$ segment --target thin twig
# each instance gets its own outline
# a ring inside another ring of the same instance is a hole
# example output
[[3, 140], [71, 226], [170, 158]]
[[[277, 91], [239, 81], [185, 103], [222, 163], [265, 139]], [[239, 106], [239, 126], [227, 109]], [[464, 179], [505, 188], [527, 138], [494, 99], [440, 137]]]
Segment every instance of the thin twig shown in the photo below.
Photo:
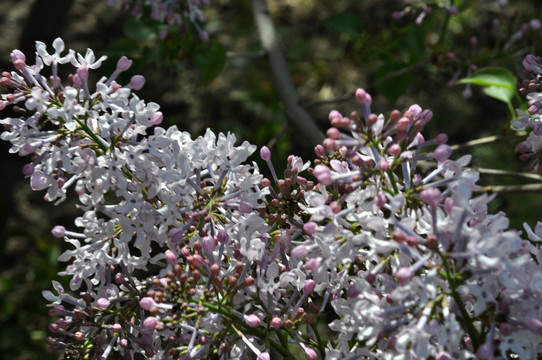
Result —
[[380, 85], [381, 84], [394, 78], [410, 72], [426, 66], [430, 61], [429, 60], [425, 60], [420, 62], [395, 71], [389, 73], [380, 78], [376, 79], [374, 82], [374, 86]]
[[[354, 99], [354, 93], [349, 93], [335, 98], [319, 100], [315, 100], [311, 101], [305, 100], [301, 102], [302, 106], [311, 107], [330, 104], [344, 102]], [[387, 74], [381, 78], [374, 81], [374, 85], [376, 86], [384, 82], [404, 74], [415, 70], [418, 68], [423, 67], [430, 61], [425, 60], [421, 62], [398, 70]]]
[[[478, 139], [472, 140], [462, 144], [458, 144], [450, 146], [452, 151], [461, 150], [481, 145], [490, 144], [490, 143], [502, 141], [510, 138], [510, 134], [506, 135], [500, 135], [490, 136]], [[511, 135], [522, 136], [526, 135], [526, 132], [519, 132]]]
[[242, 58], [258, 58], [266, 56], [266, 52], [262, 50], [263, 51], [251, 52], [236, 52], [230, 51], [226, 52], [226, 57], [229, 58], [241, 57]]
[[267, 147], [271, 149], [277, 144], [279, 139], [283, 136], [285, 132], [288, 127], [288, 123], [284, 123], [279, 130], [268, 143], [267, 146]]
[[495, 193], [505, 194], [526, 193], [537, 193], [542, 192], [542, 184], [523, 184], [521, 185], [498, 185], [484, 186], [474, 192], [478, 193], [482, 193], [486, 192]]
[[482, 174], [500, 176], [507, 176], [523, 178], [534, 180], [542, 182], [542, 176], [532, 173], [517, 172], [500, 170], [494, 169], [480, 168], [476, 168], [476, 167], [472, 169]]
[[305, 109], [300, 104], [300, 99], [289, 72], [286, 60], [283, 52], [280, 46], [278, 38], [267, 4], [266, 0], [252, 0], [253, 15], [263, 49], [267, 53], [270, 66], [273, 77], [280, 99], [284, 105], [286, 114], [289, 120], [310, 144], [315, 145], [321, 143], [325, 137], [322, 131], [318, 127], [313, 119]]
[[346, 94], [336, 98], [317, 100], [310, 101], [306, 100], [304, 100], [300, 103], [304, 106], [309, 108], [310, 107], [332, 104], [336, 103], [349, 101], [354, 99], [355, 97], [354, 93], [349, 93], [351, 94]]

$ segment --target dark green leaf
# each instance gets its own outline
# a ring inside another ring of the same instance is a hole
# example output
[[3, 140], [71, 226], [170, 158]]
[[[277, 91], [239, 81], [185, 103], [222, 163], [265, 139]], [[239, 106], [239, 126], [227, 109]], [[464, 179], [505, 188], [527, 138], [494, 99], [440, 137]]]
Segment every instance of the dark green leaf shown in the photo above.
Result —
[[355, 36], [363, 34], [363, 24], [359, 17], [351, 13], [346, 12], [342, 13], [335, 14], [327, 18], [323, 22], [336, 30], [342, 33]]
[[123, 30], [125, 35], [135, 40], [142, 41], [146, 41], [151, 40], [157, 37], [157, 25], [150, 21], [142, 19], [137, 19], [132, 16], [128, 16], [123, 24]]
[[202, 72], [202, 84], [207, 85], [217, 77], [221, 71], [225, 63], [226, 55], [226, 51], [224, 47], [216, 42], [211, 49], [205, 52], [197, 54], [195, 57], [195, 61], [200, 68]]
[[123, 55], [133, 54], [140, 49], [138, 42], [132, 39], [125, 38], [123, 39], [117, 40], [110, 44], [103, 52], [109, 56], [117, 56], [119, 57]]
[[[394, 77], [379, 83], [376, 87], [378, 91], [388, 98], [391, 102], [395, 102], [402, 94], [404, 94], [414, 79], [412, 73], [406, 73]], [[376, 73], [376, 79], [380, 79], [389, 74], [399, 70], [407, 66], [407, 64], [394, 62], [388, 62], [379, 68]]]

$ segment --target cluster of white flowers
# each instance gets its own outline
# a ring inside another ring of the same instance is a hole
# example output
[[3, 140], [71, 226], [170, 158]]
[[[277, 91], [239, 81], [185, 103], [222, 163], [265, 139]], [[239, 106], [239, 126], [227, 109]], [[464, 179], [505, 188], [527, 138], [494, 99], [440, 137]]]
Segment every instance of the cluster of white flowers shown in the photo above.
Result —
[[[353, 111], [348, 117], [332, 110], [327, 139], [315, 148], [317, 157], [314, 166], [291, 154], [282, 180], [275, 173], [268, 147], [259, 152], [271, 169], [273, 180], [262, 177], [256, 164], [246, 162], [257, 147], [246, 142], [235, 146], [235, 136], [210, 132], [196, 139], [174, 127], [158, 128], [163, 116], [157, 104], [143, 102], [132, 92], [142, 86], [145, 78], [135, 75], [126, 87], [114, 81], [120, 72], [128, 70], [131, 61], [121, 57], [113, 74], [90, 86], [87, 72], [99, 68], [105, 57], [97, 59], [91, 49], [83, 56], [70, 50], [63, 56], [64, 42], [57, 38], [53, 55], [38, 41], [36, 65], [27, 66], [25, 55], [15, 49], [11, 55], [16, 71], [2, 74], [0, 84], [9, 90], [0, 105], [11, 109], [19, 115], [0, 120], [5, 129], [0, 138], [12, 142], [11, 152], [32, 157], [24, 171], [35, 191], [46, 191], [45, 199], [59, 203], [73, 191], [78, 195], [82, 214], [75, 222], [79, 232], [58, 226], [51, 232], [72, 245], [58, 260], [69, 262], [63, 274], [70, 277], [71, 296], [55, 281], [55, 292], [43, 291], [51, 304], [51, 332], [48, 351], [63, 351], [68, 359], [106, 358], [113, 352], [130, 359], [138, 352], [152, 359], [256, 358], [269, 360], [272, 349], [287, 359], [296, 358], [289, 344], [297, 344], [308, 360], [324, 357], [331, 359], [377, 358], [402, 359], [507, 358], [511, 353], [526, 359], [542, 353], [542, 310], [541, 223], [533, 230], [526, 225], [529, 240], [522, 240], [518, 231], [510, 230], [504, 213], [488, 214], [487, 206], [493, 196], [473, 196], [479, 174], [467, 168], [469, 155], [452, 161], [446, 134], [426, 141], [420, 133], [433, 114], [413, 104], [406, 112], [392, 111], [388, 117], [371, 113], [371, 96], [360, 88], [355, 94], [362, 107], [362, 116]], [[58, 77], [57, 65], [72, 64], [74, 71], [66, 80]], [[331, 318], [331, 334], [320, 334], [318, 323]]]
[[188, 26], [191, 24], [197, 31], [201, 40], [206, 41], [209, 37], [207, 33], [201, 28], [200, 23], [204, 22], [206, 18], [200, 7], [202, 5], [209, 5], [211, 0], [119, 0], [107, 0], [107, 5], [113, 7], [118, 6], [122, 9], [128, 11], [135, 17], [141, 17], [148, 9], [150, 18], [161, 23], [167, 24], [169, 26]]

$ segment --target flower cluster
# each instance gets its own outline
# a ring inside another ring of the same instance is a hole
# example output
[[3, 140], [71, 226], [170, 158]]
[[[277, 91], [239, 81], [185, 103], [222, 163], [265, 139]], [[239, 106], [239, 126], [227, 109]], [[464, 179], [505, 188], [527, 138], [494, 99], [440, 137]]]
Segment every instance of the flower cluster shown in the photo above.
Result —
[[[59, 203], [74, 190], [83, 214], [74, 221], [79, 231], [57, 226], [51, 232], [72, 246], [58, 259], [69, 263], [61, 275], [70, 276], [71, 295], [57, 282], [43, 295], [51, 302], [49, 351], [62, 351], [70, 359], [107, 358], [112, 352], [129, 359], [140, 353], [150, 359], [269, 358], [273, 350], [287, 359], [296, 359], [291, 343], [309, 360], [319, 356], [331, 359], [378, 358], [506, 358], [512, 354], [528, 359], [542, 353], [541, 260], [542, 224], [526, 228], [529, 240], [523, 240], [518, 231], [510, 230], [504, 213], [489, 214], [487, 207], [493, 196], [473, 196], [479, 174], [468, 168], [469, 155], [453, 161], [445, 133], [427, 141], [421, 133], [433, 113], [414, 104], [404, 112], [394, 110], [387, 116], [371, 112], [371, 95], [359, 88], [355, 94], [362, 110], [345, 116], [333, 109], [328, 116], [332, 125], [323, 144], [316, 146], [314, 165], [291, 154], [282, 177], [274, 169], [269, 148], [263, 147], [259, 155], [269, 166], [273, 179], [264, 178], [255, 163], [246, 160], [257, 148], [246, 142], [235, 146], [235, 136], [208, 132], [195, 139], [175, 127], [159, 128], [163, 116], [157, 104], [144, 102], [133, 93], [143, 85], [144, 78], [136, 75], [125, 87], [114, 80], [130, 67], [131, 61], [121, 57], [114, 73], [91, 86], [87, 75], [104, 61], [90, 50], [83, 56], [70, 50], [63, 56], [64, 42], [57, 38], [53, 55], [38, 41], [36, 65], [26, 65], [26, 56], [16, 49], [11, 55], [16, 71], [2, 74], [0, 84], [8, 89], [0, 106], [13, 108], [18, 117], [0, 119], [5, 129], [0, 137], [12, 143], [11, 152], [32, 157], [24, 171], [35, 191], [46, 191], [45, 200]], [[73, 65], [73, 73], [64, 79], [58, 77], [58, 65]], [[331, 334], [322, 334], [320, 323], [329, 323]]]
[[[209, 5], [211, 0], [147, 0], [143, 1], [139, 0], [107, 0], [107, 5], [113, 7], [118, 6], [122, 9], [128, 11], [135, 17], [141, 17], [148, 8], [150, 18], [161, 23], [171, 26], [188, 26], [191, 24], [197, 31], [201, 40], [206, 41], [209, 37], [206, 31], [201, 28], [200, 23], [205, 22], [206, 18], [203, 12], [200, 8], [201, 5]], [[164, 29], [163, 37], [167, 34], [168, 29]]]
[[541, 159], [542, 155], [542, 121], [541, 117], [542, 111], [542, 84], [541, 80], [542, 74], [542, 58], [532, 55], [527, 55], [523, 61], [524, 73], [525, 78], [522, 82], [522, 86], [519, 90], [520, 94], [527, 96], [529, 107], [527, 112], [517, 109], [518, 117], [512, 121], [512, 129], [516, 131], [530, 131], [527, 139], [518, 145], [521, 160], [528, 161], [530, 170], [537, 168], [539, 173], [542, 173]]

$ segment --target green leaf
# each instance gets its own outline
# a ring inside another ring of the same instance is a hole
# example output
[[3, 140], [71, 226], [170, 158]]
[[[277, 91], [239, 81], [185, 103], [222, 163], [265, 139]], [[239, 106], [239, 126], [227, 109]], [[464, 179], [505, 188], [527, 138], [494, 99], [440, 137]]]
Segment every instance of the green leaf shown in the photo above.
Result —
[[361, 35], [363, 32], [363, 24], [359, 17], [351, 13], [346, 12], [342, 13], [335, 14], [322, 21], [329, 26], [342, 33], [355, 36]]
[[149, 20], [141, 19], [137, 19], [132, 16], [128, 16], [123, 24], [123, 31], [127, 37], [140, 41], [146, 41], [155, 39], [157, 36], [157, 25]]
[[[379, 93], [381, 93], [393, 103], [403, 94], [405, 93], [410, 85], [414, 80], [413, 74], [408, 72], [379, 83], [376, 87]], [[378, 69], [375, 75], [376, 79], [380, 79], [389, 74], [397, 71], [407, 66], [407, 64], [390, 61], [384, 64]]]
[[516, 93], [516, 88], [517, 84], [515, 76], [509, 71], [503, 68], [495, 67], [486, 67], [477, 71], [470, 76], [462, 79], [458, 81], [458, 84], [465, 84], [469, 83], [475, 85], [482, 86], [485, 94], [496, 99], [509, 104]]
[[137, 41], [129, 38], [125, 38], [123, 39], [117, 40], [113, 42], [108, 46], [106, 48], [103, 53], [109, 56], [119, 56], [125, 55], [132, 54], [138, 51], [140, 47]]
[[207, 85], [217, 77], [221, 71], [225, 63], [226, 55], [226, 50], [221, 44], [215, 43], [211, 49], [205, 52], [200, 53], [195, 55], [195, 59], [196, 63], [200, 68], [202, 72], [202, 84]]

